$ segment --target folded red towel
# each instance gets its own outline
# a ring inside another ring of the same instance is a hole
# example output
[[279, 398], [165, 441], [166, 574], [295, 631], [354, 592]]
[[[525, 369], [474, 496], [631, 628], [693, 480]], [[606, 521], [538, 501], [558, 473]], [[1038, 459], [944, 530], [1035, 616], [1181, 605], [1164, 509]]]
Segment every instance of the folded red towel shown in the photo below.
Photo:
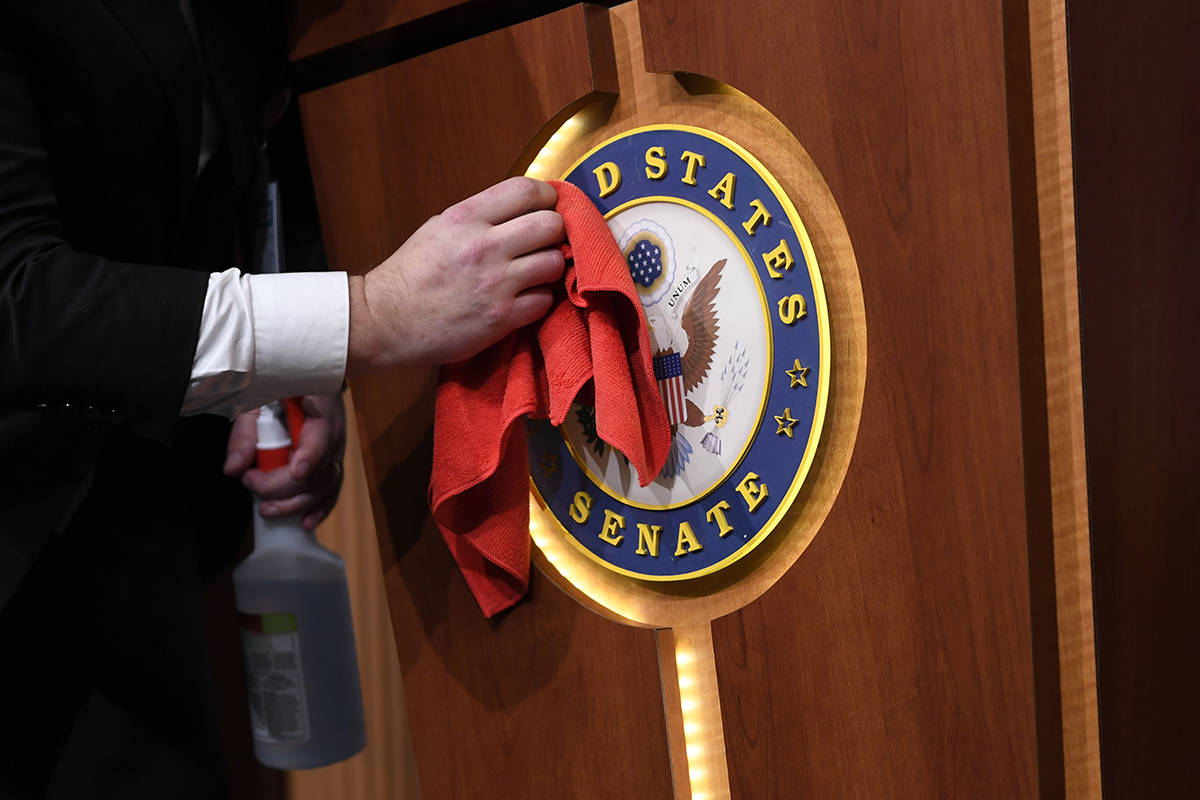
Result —
[[645, 485], [662, 469], [670, 447], [670, 428], [653, 374], [650, 343], [644, 314], [625, 259], [598, 210], [581, 190], [569, 183], [552, 182], [559, 194], [556, 210], [563, 216], [569, 248], [564, 285], [547, 317], [521, 329], [471, 359], [443, 367], [438, 386], [430, 499], [435, 521], [486, 617], [516, 604], [528, 588], [530, 555], [528, 527], [529, 462], [522, 426], [516, 424], [523, 415], [561, 425], [581, 389], [594, 392], [597, 435], [627, 456]]

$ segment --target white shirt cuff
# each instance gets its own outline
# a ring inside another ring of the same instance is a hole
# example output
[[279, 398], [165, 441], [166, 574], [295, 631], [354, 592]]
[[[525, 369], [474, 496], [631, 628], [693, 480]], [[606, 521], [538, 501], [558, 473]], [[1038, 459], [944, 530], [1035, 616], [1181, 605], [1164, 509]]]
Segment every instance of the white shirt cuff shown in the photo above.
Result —
[[348, 346], [349, 304], [347, 278], [344, 272], [287, 273], [264, 275], [240, 275], [236, 269], [210, 275], [190, 384], [183, 405], [182, 414], [217, 413], [229, 416], [287, 396], [337, 393], [343, 382]]

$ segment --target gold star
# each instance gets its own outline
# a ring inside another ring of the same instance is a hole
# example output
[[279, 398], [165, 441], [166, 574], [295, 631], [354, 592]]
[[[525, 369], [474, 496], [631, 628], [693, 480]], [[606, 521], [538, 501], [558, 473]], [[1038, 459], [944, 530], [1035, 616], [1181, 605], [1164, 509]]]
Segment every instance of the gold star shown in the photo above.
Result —
[[790, 413], [790, 408], [785, 408], [783, 415], [776, 415], [775, 418], [778, 424], [777, 435], [786, 434], [788, 438], [793, 438], [792, 426], [799, 420], [791, 418]]
[[790, 388], [796, 388], [797, 385], [808, 388], [807, 376], [811, 368], [802, 366], [798, 358], [794, 360], [794, 368], [785, 371], [791, 377]]
[[540, 465], [544, 472], [547, 478], [551, 475], [559, 471], [559, 463], [558, 454], [553, 452], [547, 452], [544, 456]]

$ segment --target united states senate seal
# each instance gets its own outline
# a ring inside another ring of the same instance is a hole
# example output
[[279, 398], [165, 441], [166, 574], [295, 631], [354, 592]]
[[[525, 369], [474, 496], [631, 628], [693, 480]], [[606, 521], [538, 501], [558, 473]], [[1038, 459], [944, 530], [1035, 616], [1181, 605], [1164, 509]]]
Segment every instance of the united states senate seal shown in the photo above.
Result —
[[801, 219], [781, 186], [755, 157], [734, 142], [711, 131], [683, 125], [655, 125], [629, 130], [597, 146], [570, 169], [564, 179], [580, 187], [601, 209], [625, 256], [649, 323], [655, 375], [673, 431], [667, 466], [644, 488], [624, 456], [596, 436], [593, 408], [577, 405], [558, 429], [544, 421], [528, 423], [532, 490], [571, 543], [608, 568], [635, 578], [661, 581], [686, 579], [713, 573], [743, 557], [768, 536], [787, 512], [813, 463], [824, 418], [829, 385], [830, 337], [826, 304], [816, 257]]

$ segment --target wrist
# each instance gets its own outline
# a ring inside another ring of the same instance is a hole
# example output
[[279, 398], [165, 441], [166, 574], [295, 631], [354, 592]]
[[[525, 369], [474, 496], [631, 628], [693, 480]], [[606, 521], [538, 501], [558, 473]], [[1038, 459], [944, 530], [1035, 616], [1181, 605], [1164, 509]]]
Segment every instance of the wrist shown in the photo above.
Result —
[[384, 338], [381, 333], [378, 322], [372, 313], [367, 294], [366, 279], [364, 275], [350, 275], [347, 279], [349, 298], [349, 326], [346, 374], [348, 378], [389, 367], [384, 350]]

